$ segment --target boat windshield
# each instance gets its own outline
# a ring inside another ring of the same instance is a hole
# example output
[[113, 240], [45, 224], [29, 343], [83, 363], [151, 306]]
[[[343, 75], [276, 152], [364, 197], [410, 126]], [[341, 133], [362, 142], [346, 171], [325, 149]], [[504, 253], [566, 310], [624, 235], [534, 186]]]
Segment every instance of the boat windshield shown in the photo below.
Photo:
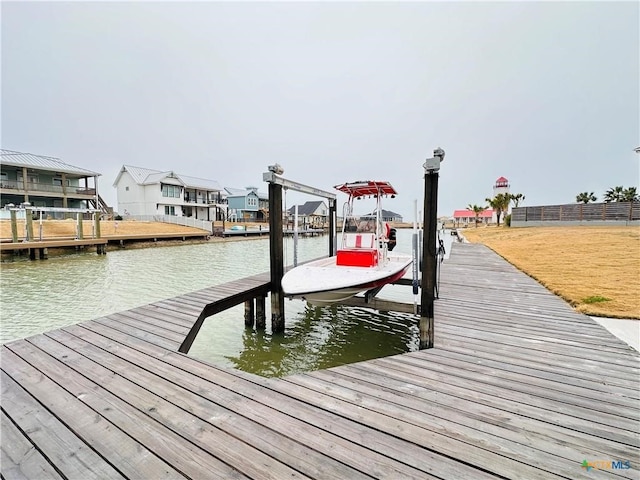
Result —
[[[376, 218], [374, 217], [369, 218], [363, 217], [357, 218], [348, 218], [345, 228], [345, 232], [366, 233], [376, 233]], [[382, 227], [382, 221], [380, 227], [380, 231], [384, 231]]]

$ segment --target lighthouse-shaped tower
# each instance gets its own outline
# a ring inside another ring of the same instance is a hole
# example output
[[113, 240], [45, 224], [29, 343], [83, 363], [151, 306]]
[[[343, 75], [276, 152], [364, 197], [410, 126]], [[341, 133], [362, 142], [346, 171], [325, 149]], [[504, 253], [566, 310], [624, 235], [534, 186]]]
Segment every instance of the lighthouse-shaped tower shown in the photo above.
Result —
[[499, 194], [502, 194], [509, 193], [509, 190], [510, 186], [507, 179], [506, 178], [501, 176], [496, 181], [494, 186], [493, 187], [493, 193], [494, 197]]
[[[494, 197], [499, 194], [508, 194], [509, 192], [510, 186], [508, 181], [505, 177], [501, 176], [496, 181], [493, 187], [493, 195]], [[509, 205], [506, 212], [503, 212], [502, 218], [507, 215], [510, 211], [511, 206]], [[497, 222], [497, 216], [494, 210], [492, 219], [494, 223]]]

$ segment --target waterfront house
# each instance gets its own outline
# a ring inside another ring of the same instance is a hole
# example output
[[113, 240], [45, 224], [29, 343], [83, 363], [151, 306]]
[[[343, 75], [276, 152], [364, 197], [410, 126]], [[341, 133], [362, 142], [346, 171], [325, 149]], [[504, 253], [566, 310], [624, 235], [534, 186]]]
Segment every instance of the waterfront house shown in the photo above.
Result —
[[[403, 223], [403, 217], [399, 214], [388, 210], [382, 209], [381, 212], [381, 220], [384, 222], [390, 222]], [[376, 210], [367, 215], [362, 217], [363, 219], [367, 218], [371, 218], [376, 216]]]
[[[475, 213], [471, 210], [468, 209], [464, 210], [455, 210], [453, 216], [453, 220], [456, 227], [463, 226], [471, 225], [475, 225]], [[494, 215], [494, 210], [490, 209], [486, 209], [478, 214], [478, 224], [487, 224], [492, 223]]]
[[126, 218], [130, 217], [156, 215], [188, 217], [206, 221], [221, 220], [226, 214], [226, 200], [223, 192], [217, 181], [189, 176], [170, 171], [162, 171], [128, 165], [123, 165], [113, 185], [117, 190], [118, 213]]
[[248, 187], [241, 189], [225, 187], [228, 204], [228, 214], [227, 219], [231, 221], [260, 222], [264, 222], [268, 220], [268, 194], [259, 192], [257, 187]]
[[[328, 205], [323, 201], [308, 201], [302, 205], [298, 205], [298, 225], [304, 228], [323, 228], [328, 222]], [[295, 213], [295, 205], [287, 210], [287, 223], [293, 225]]]
[[[108, 206], [100, 196], [98, 189], [98, 177], [102, 174], [69, 164], [55, 157], [1, 149], [0, 176], [0, 192], [2, 207], [11, 204], [18, 206], [26, 204], [36, 207], [41, 207], [91, 209], [98, 209], [108, 216], [112, 213], [112, 208]], [[50, 216], [55, 217], [64, 213], [52, 212]]]

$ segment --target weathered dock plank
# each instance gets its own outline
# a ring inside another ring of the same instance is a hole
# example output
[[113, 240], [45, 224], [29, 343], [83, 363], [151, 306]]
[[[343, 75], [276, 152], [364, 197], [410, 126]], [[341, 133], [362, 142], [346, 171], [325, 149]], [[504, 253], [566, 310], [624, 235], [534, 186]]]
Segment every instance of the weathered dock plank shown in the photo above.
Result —
[[[590, 469], [589, 478], [639, 478], [640, 459], [640, 357], [638, 353], [483, 246], [455, 244], [451, 257], [443, 264], [439, 298], [436, 302], [435, 348], [272, 380], [213, 365], [177, 352], [208, 316], [269, 290], [269, 275], [255, 276], [172, 298], [3, 345], [1, 349], [2, 478], [387, 478], [391, 479], [578, 478], [587, 475], [583, 461], [629, 461], [629, 468]], [[392, 322], [415, 322], [412, 315], [397, 315]]]
[[2, 440], [0, 462], [2, 473], [2, 477], [9, 479], [16, 478], [25, 479], [32, 478], [45, 480], [52, 479], [62, 479], [62, 477], [34, 446], [28, 436], [18, 429], [18, 427], [1, 410], [0, 415], [0, 429], [2, 433]]

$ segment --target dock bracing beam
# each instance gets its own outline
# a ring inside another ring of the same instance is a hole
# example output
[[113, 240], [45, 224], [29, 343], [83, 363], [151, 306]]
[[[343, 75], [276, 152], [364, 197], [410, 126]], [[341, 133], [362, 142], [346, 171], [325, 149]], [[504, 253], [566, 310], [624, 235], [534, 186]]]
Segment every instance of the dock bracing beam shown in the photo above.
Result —
[[419, 322], [419, 349], [433, 348], [434, 342], [434, 306], [436, 282], [436, 270], [437, 266], [436, 247], [437, 215], [438, 181], [440, 165], [446, 153], [438, 147], [434, 152], [434, 157], [426, 160], [424, 167], [425, 171], [424, 178], [425, 186], [423, 216], [424, 233], [423, 238], [423, 263], [421, 293], [421, 310]]

